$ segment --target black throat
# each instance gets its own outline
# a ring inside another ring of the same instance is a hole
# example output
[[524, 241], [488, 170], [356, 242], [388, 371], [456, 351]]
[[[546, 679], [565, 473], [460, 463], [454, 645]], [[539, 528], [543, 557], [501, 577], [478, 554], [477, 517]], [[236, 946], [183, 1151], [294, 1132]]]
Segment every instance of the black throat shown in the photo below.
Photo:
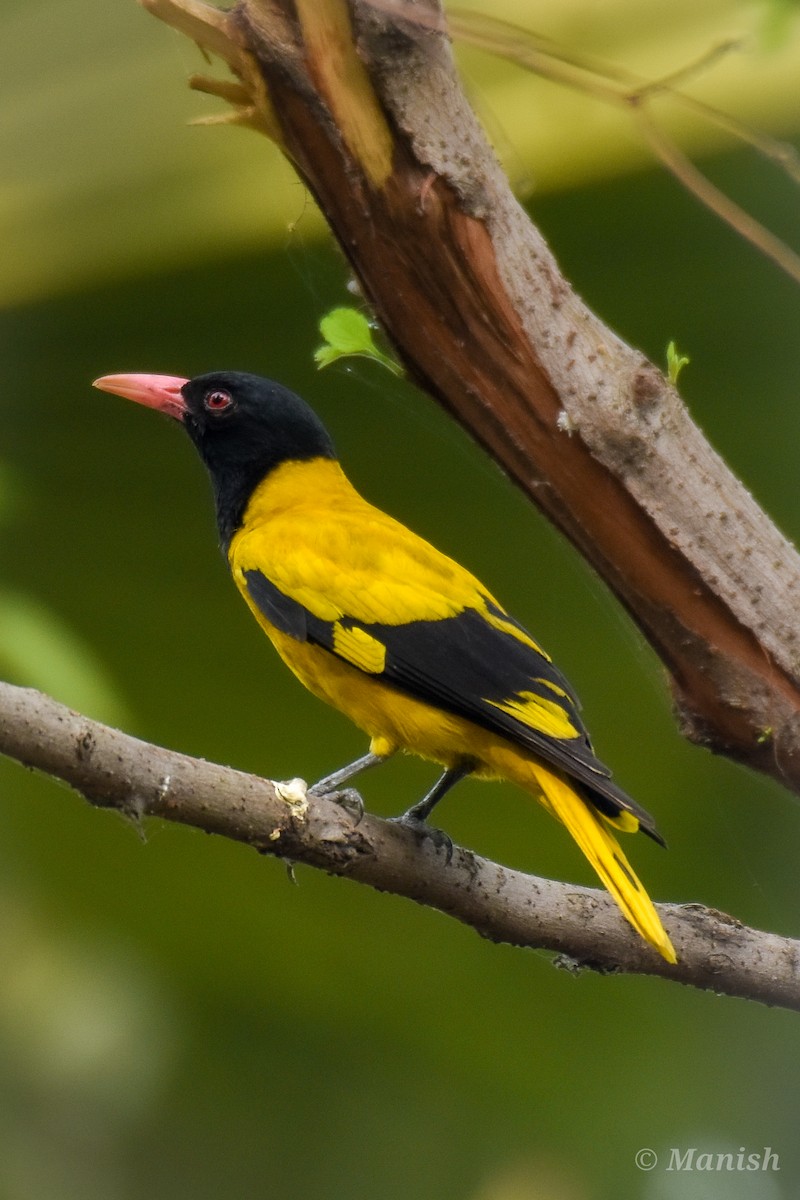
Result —
[[279, 464], [275, 463], [266, 467], [258, 463], [235, 463], [223, 464], [217, 469], [212, 469], [208, 463], [214, 497], [217, 527], [221, 550], [226, 557], [232, 538], [241, 525], [250, 499], [256, 488], [271, 471]]

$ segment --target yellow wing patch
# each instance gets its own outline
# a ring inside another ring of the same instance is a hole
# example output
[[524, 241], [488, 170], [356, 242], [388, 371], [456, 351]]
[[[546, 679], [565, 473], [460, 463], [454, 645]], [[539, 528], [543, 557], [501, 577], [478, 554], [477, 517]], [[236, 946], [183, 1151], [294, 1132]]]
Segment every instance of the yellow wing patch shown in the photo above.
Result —
[[485, 607], [480, 611], [485, 622], [506, 634], [515, 638], [532, 649], [549, 663], [553, 660], [530, 635], [511, 620]]
[[536, 683], [545, 686], [557, 695], [573, 703], [575, 702], [569, 695], [566, 690], [550, 680], [538, 676], [534, 681]]
[[619, 813], [612, 817], [604, 813], [600, 814], [601, 818], [609, 825], [622, 832], [629, 833], [634, 833], [638, 831], [640, 827], [639, 819], [633, 814], [625, 810], [621, 810]]
[[334, 651], [338, 656], [365, 672], [371, 674], [379, 674], [384, 671], [386, 656], [386, 647], [378, 640], [360, 628], [343, 626], [339, 621], [333, 624], [333, 643]]
[[580, 732], [575, 726], [562, 706], [556, 702], [547, 700], [532, 692], [526, 691], [503, 701], [485, 701], [518, 720], [523, 724], [542, 733], [547, 736], [560, 739], [572, 739], [580, 736]]

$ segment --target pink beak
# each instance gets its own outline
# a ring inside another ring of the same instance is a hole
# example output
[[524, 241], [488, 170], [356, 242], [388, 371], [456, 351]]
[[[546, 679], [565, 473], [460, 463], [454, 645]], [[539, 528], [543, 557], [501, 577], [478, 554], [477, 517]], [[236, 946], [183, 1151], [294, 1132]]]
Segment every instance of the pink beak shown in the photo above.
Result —
[[187, 409], [181, 390], [188, 380], [183, 378], [164, 375], [146, 374], [121, 374], [104, 376], [94, 381], [92, 386], [104, 391], [124, 397], [146, 406], [157, 410], [182, 421]]

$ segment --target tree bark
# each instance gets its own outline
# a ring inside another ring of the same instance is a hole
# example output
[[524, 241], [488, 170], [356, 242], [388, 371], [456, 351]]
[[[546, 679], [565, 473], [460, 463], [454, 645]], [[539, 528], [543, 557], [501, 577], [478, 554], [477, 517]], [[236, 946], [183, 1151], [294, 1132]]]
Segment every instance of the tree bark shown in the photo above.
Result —
[[151, 745], [93, 721], [35, 691], [0, 683], [0, 752], [67, 782], [94, 805], [117, 809], [137, 821], [148, 815], [190, 825], [248, 844], [263, 853], [324, 870], [434, 907], [466, 924], [491, 941], [558, 952], [557, 965], [601, 971], [655, 975], [704, 989], [800, 1011], [800, 942], [747, 928], [732, 918], [699, 904], [657, 906], [678, 954], [678, 964], [669, 965], [630, 928], [607, 893], [528, 876], [456, 847], [449, 863], [443, 851], [400, 826], [367, 814], [357, 824], [351, 814], [331, 801], [308, 794], [302, 779], [279, 784]]
[[195, 78], [192, 86], [222, 95], [233, 104], [231, 118], [268, 134], [287, 154], [318, 202], [375, 312], [412, 376], [460, 421], [587, 558], [637, 622], [668, 668], [684, 735], [800, 790], [800, 661], [797, 620], [800, 562], [796, 553], [710, 446], [661, 372], [607, 328], [575, 295], [538, 231], [518, 204], [461, 90], [437, 0], [243, 0], [226, 14], [194, 0], [142, 0], [146, 7], [228, 62], [239, 84]]

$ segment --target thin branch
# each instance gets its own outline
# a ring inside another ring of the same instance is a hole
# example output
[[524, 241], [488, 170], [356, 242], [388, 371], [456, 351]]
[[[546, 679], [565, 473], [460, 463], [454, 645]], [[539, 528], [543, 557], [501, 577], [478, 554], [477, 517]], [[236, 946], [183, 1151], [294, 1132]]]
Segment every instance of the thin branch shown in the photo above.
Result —
[[751, 146], [795, 182], [800, 182], [800, 163], [794, 147], [744, 125], [730, 115], [681, 92], [677, 86], [697, 77], [741, 45], [733, 38], [711, 47], [700, 58], [658, 79], [648, 81], [634, 74], [589, 57], [567, 53], [552, 40], [484, 14], [449, 10], [448, 21], [451, 32], [461, 40], [516, 63], [535, 74], [618, 107], [627, 108], [655, 156], [694, 197], [797, 282], [800, 282], [800, 257], [791, 248], [715, 186], [700, 171], [658, 125], [649, 107], [652, 99], [666, 94], [678, 105], [731, 135], [736, 140]]
[[670, 966], [632, 932], [607, 894], [521, 874], [457, 847], [449, 864], [430, 842], [420, 843], [410, 831], [367, 814], [357, 825], [347, 811], [328, 800], [308, 795], [302, 780], [275, 783], [140, 741], [81, 715], [35, 691], [0, 682], [0, 752], [66, 782], [96, 806], [114, 808], [134, 818], [159, 817], [243, 842], [263, 853], [324, 870], [437, 909], [471, 927], [492, 941], [557, 952], [572, 965], [600, 971], [655, 975], [704, 989], [800, 1011], [800, 942], [747, 928], [728, 916], [699, 905], [658, 905], [680, 960]]
[[707, 178], [671, 139], [667, 138], [644, 109], [638, 109], [637, 114], [639, 128], [654, 154], [686, 189], [711, 210], [796, 281], [800, 283], [800, 256]]

